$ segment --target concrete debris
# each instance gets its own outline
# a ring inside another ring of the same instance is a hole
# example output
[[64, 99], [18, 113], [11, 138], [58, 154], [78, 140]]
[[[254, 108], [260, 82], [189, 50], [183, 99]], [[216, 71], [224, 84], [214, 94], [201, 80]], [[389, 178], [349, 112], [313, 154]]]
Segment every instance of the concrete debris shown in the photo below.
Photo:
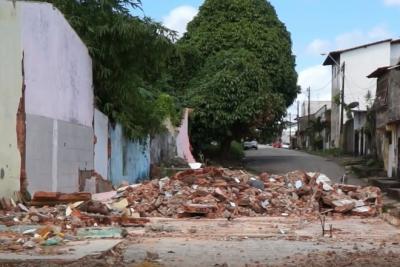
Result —
[[153, 180], [134, 185], [125, 184], [115, 191], [97, 194], [83, 193], [66, 194], [54, 192], [36, 192], [31, 203], [1, 199], [0, 220], [0, 250], [10, 251], [33, 250], [42, 250], [47, 247], [62, 246], [67, 242], [91, 238], [124, 238], [128, 234], [124, 227], [142, 227], [150, 222], [149, 217], [160, 217], [183, 218], [189, 217], [224, 218], [231, 220], [238, 217], [250, 217], [265, 216], [318, 218], [318, 214], [338, 213], [351, 216], [375, 216], [380, 212], [382, 205], [382, 198], [380, 190], [374, 187], [361, 187], [348, 185], [332, 184], [329, 178], [322, 174], [297, 171], [282, 175], [272, 175], [265, 173], [255, 176], [242, 170], [234, 170], [212, 167], [202, 169], [181, 171], [172, 176]]
[[[123, 200], [124, 206], [128, 201], [128, 206], [143, 217], [169, 217], [178, 218], [200, 216], [211, 218], [226, 218], [229, 212], [230, 217], [251, 216], [292, 216], [318, 216], [321, 212], [330, 211], [349, 215], [354, 214], [365, 216], [375, 216], [382, 207], [382, 197], [379, 189], [374, 187], [352, 187], [348, 185], [333, 185], [327, 176], [319, 173], [307, 173], [299, 171], [292, 172], [285, 175], [271, 175], [264, 173], [257, 177], [241, 170], [233, 170], [211, 167], [195, 170], [187, 170], [179, 172], [171, 177], [149, 181], [134, 187], [126, 187], [124, 191], [120, 191], [118, 196], [114, 196], [114, 203], [118, 203]], [[368, 212], [363, 211], [369, 207]]]
[[56, 192], [36, 192], [33, 197], [32, 201], [30, 204], [34, 206], [54, 205], [61, 204], [66, 204], [75, 202], [80, 201], [86, 201], [91, 199], [91, 193], [84, 192], [82, 193], [77, 193], [67, 194]]

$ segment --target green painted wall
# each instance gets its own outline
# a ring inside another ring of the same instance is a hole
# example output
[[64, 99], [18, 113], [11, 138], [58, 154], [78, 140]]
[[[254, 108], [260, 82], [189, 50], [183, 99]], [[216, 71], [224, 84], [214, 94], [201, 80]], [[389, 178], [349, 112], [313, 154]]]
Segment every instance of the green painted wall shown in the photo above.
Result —
[[20, 171], [21, 161], [17, 143], [16, 127], [18, 106], [22, 95], [22, 70], [21, 65], [22, 61], [21, 34], [19, 4], [14, 7], [11, 1], [0, 0], [0, 99], [0, 197], [11, 197], [15, 191], [18, 191], [20, 187]]

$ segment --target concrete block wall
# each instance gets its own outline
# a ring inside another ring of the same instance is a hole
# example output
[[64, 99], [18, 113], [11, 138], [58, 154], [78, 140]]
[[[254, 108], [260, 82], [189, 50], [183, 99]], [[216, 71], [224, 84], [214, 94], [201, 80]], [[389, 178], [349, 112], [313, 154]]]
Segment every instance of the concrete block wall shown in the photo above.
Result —
[[93, 147], [93, 119], [94, 105], [92, 81], [92, 63], [87, 48], [60, 12], [49, 3], [0, 1], [0, 70], [0, 196], [10, 197], [13, 192], [21, 189], [21, 178], [26, 176], [29, 190], [33, 193], [38, 190], [72, 192], [79, 190], [79, 171], [94, 170]]
[[189, 139], [188, 127], [190, 110], [189, 109], [185, 109], [181, 125], [178, 130], [178, 134], [176, 139], [177, 151], [178, 156], [184, 159], [189, 163], [193, 163], [196, 162], [192, 154], [191, 149], [191, 145]]
[[108, 179], [109, 175], [109, 168], [108, 164], [109, 160], [108, 143], [109, 139], [108, 134], [109, 121], [107, 116], [100, 112], [99, 110], [95, 109], [94, 118], [95, 143], [94, 150], [94, 171], [104, 179]]
[[79, 181], [80, 171], [94, 170], [93, 144], [94, 140], [93, 125], [94, 104], [92, 82], [92, 64], [87, 48], [60, 12], [50, 4], [33, 2], [19, 2], [21, 9], [21, 27], [22, 45], [24, 53], [26, 122], [26, 171], [29, 191], [33, 193], [40, 190], [71, 192], [79, 191]]
[[177, 156], [176, 135], [176, 129], [168, 118], [164, 123], [166, 130], [165, 132], [157, 135], [151, 138], [151, 152], [150, 150], [151, 158], [151, 164], [155, 164], [157, 165], [170, 160]]
[[17, 131], [17, 111], [22, 95], [22, 88], [23, 84], [22, 69], [23, 51], [21, 45], [21, 37], [20, 30], [21, 26], [20, 9], [20, 5], [14, 7], [11, 1], [0, 1], [0, 73], [0, 197], [11, 197], [14, 191], [19, 191], [20, 187], [21, 156], [18, 147], [16, 131]]
[[26, 168], [28, 176], [28, 189], [30, 192], [43, 191], [51, 191], [74, 192], [78, 191], [79, 185], [79, 170], [93, 170], [93, 142], [89, 142], [93, 137], [93, 130], [88, 127], [44, 117], [28, 114], [26, 120], [27, 127], [26, 142], [26, 152], [27, 164]]
[[124, 134], [121, 124], [117, 124], [113, 127], [109, 127], [109, 135], [111, 142], [111, 156], [109, 164], [110, 168], [110, 179], [114, 185], [118, 185], [125, 181], [129, 182], [131, 185], [149, 177], [150, 167], [150, 138], [141, 142], [127, 139]]

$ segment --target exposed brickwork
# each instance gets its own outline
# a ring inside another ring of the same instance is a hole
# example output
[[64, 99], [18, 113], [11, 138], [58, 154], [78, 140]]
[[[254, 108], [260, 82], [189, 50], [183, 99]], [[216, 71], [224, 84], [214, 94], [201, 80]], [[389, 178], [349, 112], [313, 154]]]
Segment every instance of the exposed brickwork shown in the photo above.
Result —
[[23, 196], [28, 195], [27, 190], [28, 184], [26, 172], [26, 118], [25, 107], [25, 91], [26, 87], [25, 83], [24, 60], [24, 55], [23, 53], [21, 62], [22, 70], [21, 68], [22, 74], [22, 94], [19, 105], [17, 113], [17, 122], [16, 127], [18, 148], [20, 152], [21, 159], [20, 178], [20, 190]]

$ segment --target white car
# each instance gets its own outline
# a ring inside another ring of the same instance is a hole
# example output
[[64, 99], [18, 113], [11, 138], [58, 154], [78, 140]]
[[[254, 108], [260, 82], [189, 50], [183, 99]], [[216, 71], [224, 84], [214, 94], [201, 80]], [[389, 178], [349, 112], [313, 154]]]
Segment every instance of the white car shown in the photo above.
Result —
[[258, 150], [258, 142], [254, 140], [252, 141], [245, 141], [244, 144], [244, 149], [253, 149]]
[[286, 143], [282, 143], [282, 146], [281, 147], [285, 149], [289, 149], [290, 147], [290, 145]]

